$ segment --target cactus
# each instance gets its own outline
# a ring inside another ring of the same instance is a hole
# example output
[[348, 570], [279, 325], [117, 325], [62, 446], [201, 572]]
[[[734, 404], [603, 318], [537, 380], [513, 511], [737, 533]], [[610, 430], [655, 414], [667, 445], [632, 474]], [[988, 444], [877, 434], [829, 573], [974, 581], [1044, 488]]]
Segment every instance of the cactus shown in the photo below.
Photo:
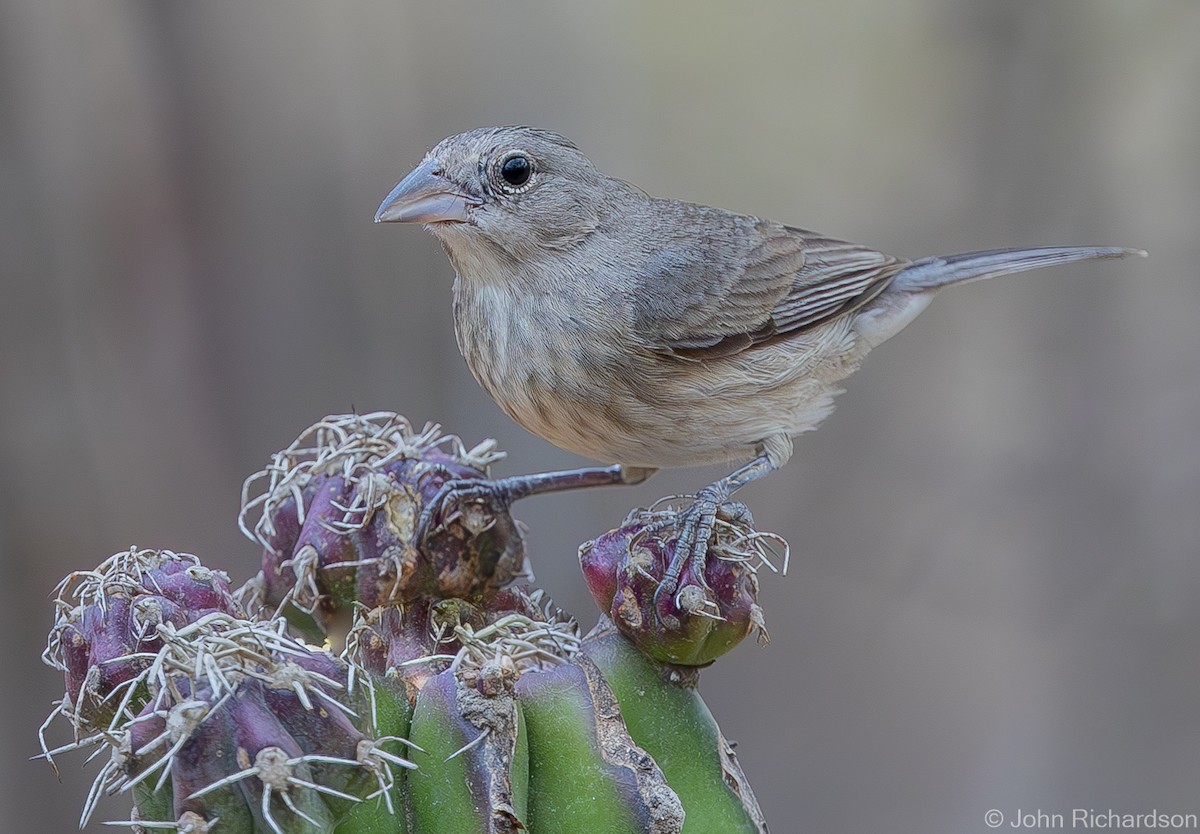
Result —
[[[744, 507], [724, 507], [703, 566], [686, 566], [676, 594], [661, 594], [660, 582], [679, 542], [675, 513], [665, 509], [639, 510], [580, 550], [583, 573], [602, 611], [600, 625], [587, 636], [538, 589], [514, 584], [526, 571], [523, 539], [502, 495], [489, 489], [486, 466], [501, 455], [489, 441], [470, 449], [432, 425], [418, 431], [396, 414], [330, 416], [306, 431], [246, 483], [240, 525], [262, 547], [261, 572], [233, 594], [227, 577], [186, 554], [132, 549], [62, 581], [44, 660], [65, 674], [66, 691], [40, 732], [44, 759], [72, 750], [90, 750], [103, 760], [82, 813], [86, 825], [102, 796], [129, 795], [135, 807], [123, 824], [142, 831], [388, 834], [595, 831], [666, 834], [767, 831], [745, 776], [695, 688], [699, 670], [755, 631], [765, 640], [755, 571], [769, 559], [773, 538], [755, 531]], [[74, 741], [52, 750], [44, 735], [53, 718], [67, 719]]]

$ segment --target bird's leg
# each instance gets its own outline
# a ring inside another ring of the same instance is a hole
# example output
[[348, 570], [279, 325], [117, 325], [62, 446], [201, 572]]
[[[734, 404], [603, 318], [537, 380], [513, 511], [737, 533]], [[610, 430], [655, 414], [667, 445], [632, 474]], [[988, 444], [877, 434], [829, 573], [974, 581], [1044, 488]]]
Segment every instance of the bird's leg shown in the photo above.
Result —
[[690, 559], [694, 574], [700, 582], [704, 582], [705, 562], [709, 545], [720, 509], [739, 489], [778, 468], [777, 457], [768, 452], [764, 452], [745, 465], [699, 491], [693, 504], [682, 512], [683, 523], [671, 561], [655, 594], [656, 601], [662, 594], [675, 595], [684, 566]]
[[657, 470], [651, 469], [615, 465], [607, 467], [593, 467], [509, 477], [490, 482], [511, 501], [534, 495], [605, 485], [631, 485], [643, 482]]
[[591, 467], [494, 479], [451, 479], [443, 483], [434, 497], [422, 510], [417, 530], [428, 531], [436, 518], [440, 516], [443, 505], [452, 496], [460, 503], [474, 499], [491, 498], [506, 509], [514, 501], [534, 495], [600, 486], [638, 484], [650, 477], [656, 469], [615, 465], [606, 467]]

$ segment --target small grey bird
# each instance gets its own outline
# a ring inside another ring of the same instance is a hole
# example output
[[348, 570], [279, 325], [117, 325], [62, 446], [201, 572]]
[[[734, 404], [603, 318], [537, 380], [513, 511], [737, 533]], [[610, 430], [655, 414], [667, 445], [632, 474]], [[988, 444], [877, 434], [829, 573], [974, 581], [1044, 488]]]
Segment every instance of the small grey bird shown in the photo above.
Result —
[[[840, 382], [858, 368], [869, 351], [902, 330], [948, 285], [1088, 259], [1123, 257], [1143, 251], [1116, 247], [1052, 247], [984, 251], [910, 261], [775, 221], [655, 196], [603, 173], [565, 137], [543, 130], [514, 126], [477, 129], [444, 139], [386, 196], [375, 221], [420, 223], [439, 240], [455, 269], [454, 314], [458, 344], [472, 373], [505, 412], [526, 429], [563, 448], [612, 465], [610, 482], [637, 482], [659, 467], [684, 467], [728, 460], [745, 465], [698, 492], [696, 502], [684, 513], [683, 538], [695, 560], [703, 560], [718, 507], [740, 487], [785, 464], [792, 452], [792, 436], [813, 429], [829, 415]], [[673, 594], [686, 555], [676, 559], [663, 585]]]

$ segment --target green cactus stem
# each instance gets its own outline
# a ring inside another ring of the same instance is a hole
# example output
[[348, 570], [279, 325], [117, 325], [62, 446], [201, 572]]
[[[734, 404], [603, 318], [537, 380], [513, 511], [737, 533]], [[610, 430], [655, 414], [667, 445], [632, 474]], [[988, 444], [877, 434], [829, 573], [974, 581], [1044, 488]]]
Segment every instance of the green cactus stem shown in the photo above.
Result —
[[733, 751], [695, 687], [699, 673], [693, 668], [667, 666], [648, 659], [610, 623], [603, 621], [584, 639], [583, 654], [597, 665], [615, 695], [631, 738], [655, 759], [688, 812], [683, 834], [766, 834], [766, 823]]
[[614, 696], [598, 670], [586, 657], [578, 656], [570, 663], [521, 677], [517, 687], [529, 734], [530, 768], [530, 825], [532, 832], [577, 830], [655, 834], [674, 834], [682, 829], [683, 807], [655, 761], [634, 743], [626, 730]]

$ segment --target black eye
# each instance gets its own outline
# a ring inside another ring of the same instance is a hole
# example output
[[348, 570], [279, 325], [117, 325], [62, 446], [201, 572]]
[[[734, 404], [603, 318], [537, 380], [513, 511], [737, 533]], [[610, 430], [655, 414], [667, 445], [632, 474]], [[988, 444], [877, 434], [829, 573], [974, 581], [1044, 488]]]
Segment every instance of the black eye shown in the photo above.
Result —
[[501, 164], [500, 173], [505, 182], [509, 185], [515, 187], [521, 187], [529, 181], [533, 171], [532, 163], [526, 156], [516, 155], [507, 159]]

